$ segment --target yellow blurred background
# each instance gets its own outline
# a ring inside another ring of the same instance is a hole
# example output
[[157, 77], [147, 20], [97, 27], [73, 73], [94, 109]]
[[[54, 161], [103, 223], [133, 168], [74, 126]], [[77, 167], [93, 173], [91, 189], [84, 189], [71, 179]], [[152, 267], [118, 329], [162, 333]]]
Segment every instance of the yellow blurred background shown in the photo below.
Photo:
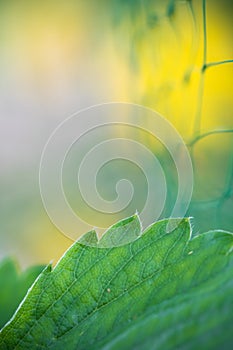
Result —
[[[194, 1], [108, 0], [88, 0], [32, 1], [1, 0], [0, 5], [0, 72], [1, 162], [0, 256], [15, 255], [23, 266], [57, 260], [72, 242], [58, 231], [50, 221], [41, 202], [38, 179], [39, 163], [43, 148], [50, 134], [59, 123], [76, 111], [95, 104], [113, 101], [137, 103], [154, 109], [170, 120], [190, 147], [193, 158], [195, 177], [193, 198], [187, 215], [194, 216], [194, 232], [218, 228], [233, 230], [232, 132], [215, 133], [215, 130], [233, 130], [232, 112], [233, 108], [232, 86], [233, 82], [233, 63], [209, 66], [203, 73], [203, 2], [199, 0]], [[232, 2], [225, 0], [221, 1], [214, 0], [206, 2], [207, 53], [207, 64], [233, 58]], [[193, 143], [194, 138], [213, 131], [214, 133]], [[153, 141], [147, 136], [146, 141], [154, 151]]]

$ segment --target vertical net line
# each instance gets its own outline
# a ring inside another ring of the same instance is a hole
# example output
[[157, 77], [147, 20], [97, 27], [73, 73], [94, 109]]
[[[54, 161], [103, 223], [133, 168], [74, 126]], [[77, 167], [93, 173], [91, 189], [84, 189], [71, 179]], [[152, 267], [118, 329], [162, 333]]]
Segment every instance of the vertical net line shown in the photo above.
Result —
[[200, 132], [201, 124], [202, 110], [204, 95], [205, 70], [205, 69], [207, 61], [207, 38], [206, 17], [206, 0], [202, 0], [202, 17], [203, 37], [203, 57], [201, 70], [200, 75], [198, 93], [197, 102], [197, 106], [195, 115], [194, 120], [192, 133], [193, 137], [194, 138], [198, 136]]

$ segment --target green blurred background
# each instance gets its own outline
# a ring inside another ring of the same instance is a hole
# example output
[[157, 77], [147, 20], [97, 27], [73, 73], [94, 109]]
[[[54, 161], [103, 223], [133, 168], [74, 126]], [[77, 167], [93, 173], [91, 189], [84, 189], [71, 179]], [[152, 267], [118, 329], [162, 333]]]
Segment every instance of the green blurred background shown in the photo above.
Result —
[[[206, 4], [206, 43], [203, 39], [203, 4], [201, 0], [192, 1], [126, 0], [62, 0], [58, 1], [0, 0], [0, 91], [1, 141], [0, 244], [0, 258], [11, 255], [17, 258], [23, 267], [38, 263], [56, 261], [72, 242], [60, 233], [50, 221], [43, 207], [39, 190], [38, 173], [41, 154], [46, 141], [56, 126], [75, 111], [95, 104], [112, 101], [131, 102], [153, 108], [171, 121], [189, 146], [193, 161], [195, 178], [193, 197], [187, 215], [194, 216], [193, 229], [195, 233], [216, 228], [233, 230], [233, 167], [232, 136], [233, 120], [232, 116], [233, 98], [232, 93], [233, 63], [209, 66], [203, 70], [203, 54], [205, 45], [207, 54], [206, 64], [231, 59], [233, 55], [232, 2], [227, 0], [219, 1], [209, 0]], [[132, 214], [144, 200], [145, 186], [140, 174], [132, 168], [137, 196], [135, 204], [117, 218]], [[136, 136], [155, 152], [160, 147], [148, 135], [141, 133]], [[170, 176], [169, 166], [166, 174], [172, 188], [176, 186], [176, 180]], [[110, 175], [107, 171], [100, 185], [108, 181], [106, 188], [111, 186]], [[167, 201], [164, 216], [168, 215], [174, 199]], [[124, 164], [119, 163], [113, 168], [125, 171]], [[166, 166], [168, 159], [162, 156], [160, 161]], [[104, 222], [105, 227], [111, 223]]]

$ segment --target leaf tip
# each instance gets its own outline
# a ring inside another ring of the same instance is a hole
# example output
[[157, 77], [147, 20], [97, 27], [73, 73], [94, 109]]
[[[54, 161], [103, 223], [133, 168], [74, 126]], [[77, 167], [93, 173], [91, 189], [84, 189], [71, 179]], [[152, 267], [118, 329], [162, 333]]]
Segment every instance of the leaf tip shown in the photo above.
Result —
[[98, 242], [98, 237], [96, 232], [93, 228], [93, 230], [89, 231], [83, 235], [81, 237], [78, 241], [79, 243], [90, 246], [97, 246]]
[[166, 231], [167, 233], [171, 233], [177, 229], [179, 227], [184, 227], [186, 231], [188, 229], [190, 233], [190, 238], [191, 236], [192, 229], [190, 221], [190, 217], [186, 217], [184, 218], [172, 218], [168, 219], [168, 221], [166, 227]]
[[53, 266], [53, 261], [49, 261], [51, 262], [46, 266], [45, 267], [42, 272], [43, 273], [48, 273], [52, 272]]
[[139, 237], [141, 236], [142, 228], [140, 219], [138, 214], [136, 210], [135, 214], [120, 221], [112, 225], [103, 235], [99, 241], [99, 245], [98, 246], [102, 248], [109, 248], [111, 247], [124, 245], [131, 242], [135, 240]]

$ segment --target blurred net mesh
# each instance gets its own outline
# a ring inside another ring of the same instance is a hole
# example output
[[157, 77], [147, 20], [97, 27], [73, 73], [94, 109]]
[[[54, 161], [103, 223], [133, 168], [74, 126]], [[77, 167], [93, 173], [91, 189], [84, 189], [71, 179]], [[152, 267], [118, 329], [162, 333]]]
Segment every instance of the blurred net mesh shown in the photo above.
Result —
[[[221, 60], [213, 62], [209, 62], [207, 58], [208, 57], [207, 44], [207, 19], [206, 12], [207, 8], [206, 4], [206, 0], [202, 0], [202, 14], [203, 22], [202, 26], [203, 32], [203, 57], [201, 69], [201, 73], [199, 85], [199, 91], [197, 103], [197, 108], [193, 126], [193, 136], [188, 144], [193, 161], [195, 162], [193, 151], [195, 145], [202, 140], [215, 134], [223, 134], [232, 133], [233, 129], [220, 129], [210, 130], [204, 133], [201, 132], [202, 104], [205, 102], [203, 98], [205, 77], [206, 72], [208, 68], [214, 69], [216, 66], [224, 64], [232, 64], [233, 60], [231, 59]], [[203, 204], [206, 208], [210, 207], [215, 209], [215, 217], [214, 219], [216, 227], [219, 223], [220, 224], [225, 226], [223, 222], [222, 212], [222, 208], [228, 200], [232, 199], [233, 191], [233, 154], [230, 148], [230, 155], [228, 165], [227, 176], [225, 180], [224, 188], [220, 196], [202, 201], [196, 202], [193, 201], [191, 204], [191, 209], [196, 207], [203, 207]], [[191, 5], [191, 1], [188, 3]], [[192, 11], [193, 15], [195, 13]], [[195, 166], [194, 169], [195, 172]]]
[[[128, 54], [131, 66], [136, 74], [142, 75], [142, 79], [135, 80], [134, 91], [136, 86], [146, 86], [145, 90], [138, 88], [138, 96], [142, 95], [141, 103], [145, 105], [156, 109], [175, 125], [184, 137], [192, 158], [194, 169], [194, 195], [187, 214], [193, 216], [196, 227], [195, 231], [218, 228], [233, 230], [233, 165], [231, 115], [228, 106], [221, 106], [223, 99], [219, 102], [219, 109], [228, 115], [227, 119], [220, 116], [220, 120], [215, 127], [212, 121], [203, 128], [202, 124], [204, 116], [204, 110], [207, 104], [205, 94], [209, 87], [205, 87], [207, 72], [209, 77], [224, 66], [231, 66], [233, 61], [230, 57], [226, 59], [209, 60], [208, 47], [213, 45], [208, 37], [208, 29], [209, 25], [207, 13], [213, 6], [215, 2], [185, 0], [155, 1], [129, 1], [114, 1], [114, 17], [118, 32], [122, 18], [127, 18], [128, 23], [131, 23], [128, 28], [131, 47]], [[171, 97], [171, 92], [175, 91], [178, 85], [163, 82], [169, 79], [169, 74], [175, 76], [190, 92], [183, 96], [184, 100], [188, 95], [195, 94], [194, 103], [189, 110], [189, 102], [187, 102], [183, 112], [180, 107], [169, 110], [168, 105], [180, 103], [175, 96], [175, 103]], [[163, 57], [161, 53], [163, 48], [172, 46], [174, 41], [179, 42], [185, 30], [190, 38], [190, 44], [188, 39], [185, 47], [178, 46], [184, 56], [184, 60], [178, 64], [180, 56], [174, 57], [176, 53], [167, 51]], [[214, 88], [221, 84], [227, 93], [227, 86], [224, 82], [226, 70], [224, 74], [216, 79]], [[198, 75], [197, 82], [194, 90], [191, 91], [190, 81], [193, 75]], [[155, 69], [158, 52], [161, 56], [162, 64], [157, 70]], [[211, 171], [208, 160], [215, 157], [215, 168]], [[187, 116], [191, 109], [195, 111], [191, 122], [187, 122]], [[200, 158], [205, 164], [205, 175], [200, 170]], [[167, 28], [169, 24], [174, 36], [171, 41]], [[184, 18], [183, 4], [188, 11], [188, 19]], [[202, 146], [200, 154], [195, 153], [200, 144]], [[200, 178], [204, 179], [203, 184], [199, 186]], [[222, 7], [227, 4], [232, 9], [227, 2], [223, 0]], [[160, 78], [160, 71], [163, 71], [163, 79]], [[123, 25], [122, 35], [126, 31]], [[119, 42], [124, 40], [121, 34]], [[207, 117], [211, 120], [211, 111]], [[218, 183], [222, 183], [216, 191]], [[211, 185], [211, 190], [205, 190]], [[189, 21], [192, 29], [188, 28]], [[177, 25], [177, 18], [181, 24]], [[161, 38], [165, 40], [161, 44]], [[224, 38], [218, 38], [221, 42]], [[182, 78], [178, 77], [182, 72]], [[217, 98], [213, 95], [212, 100]], [[137, 58], [141, 56], [141, 61]], [[199, 55], [199, 59], [195, 58]], [[216, 179], [212, 179], [215, 175]]]

